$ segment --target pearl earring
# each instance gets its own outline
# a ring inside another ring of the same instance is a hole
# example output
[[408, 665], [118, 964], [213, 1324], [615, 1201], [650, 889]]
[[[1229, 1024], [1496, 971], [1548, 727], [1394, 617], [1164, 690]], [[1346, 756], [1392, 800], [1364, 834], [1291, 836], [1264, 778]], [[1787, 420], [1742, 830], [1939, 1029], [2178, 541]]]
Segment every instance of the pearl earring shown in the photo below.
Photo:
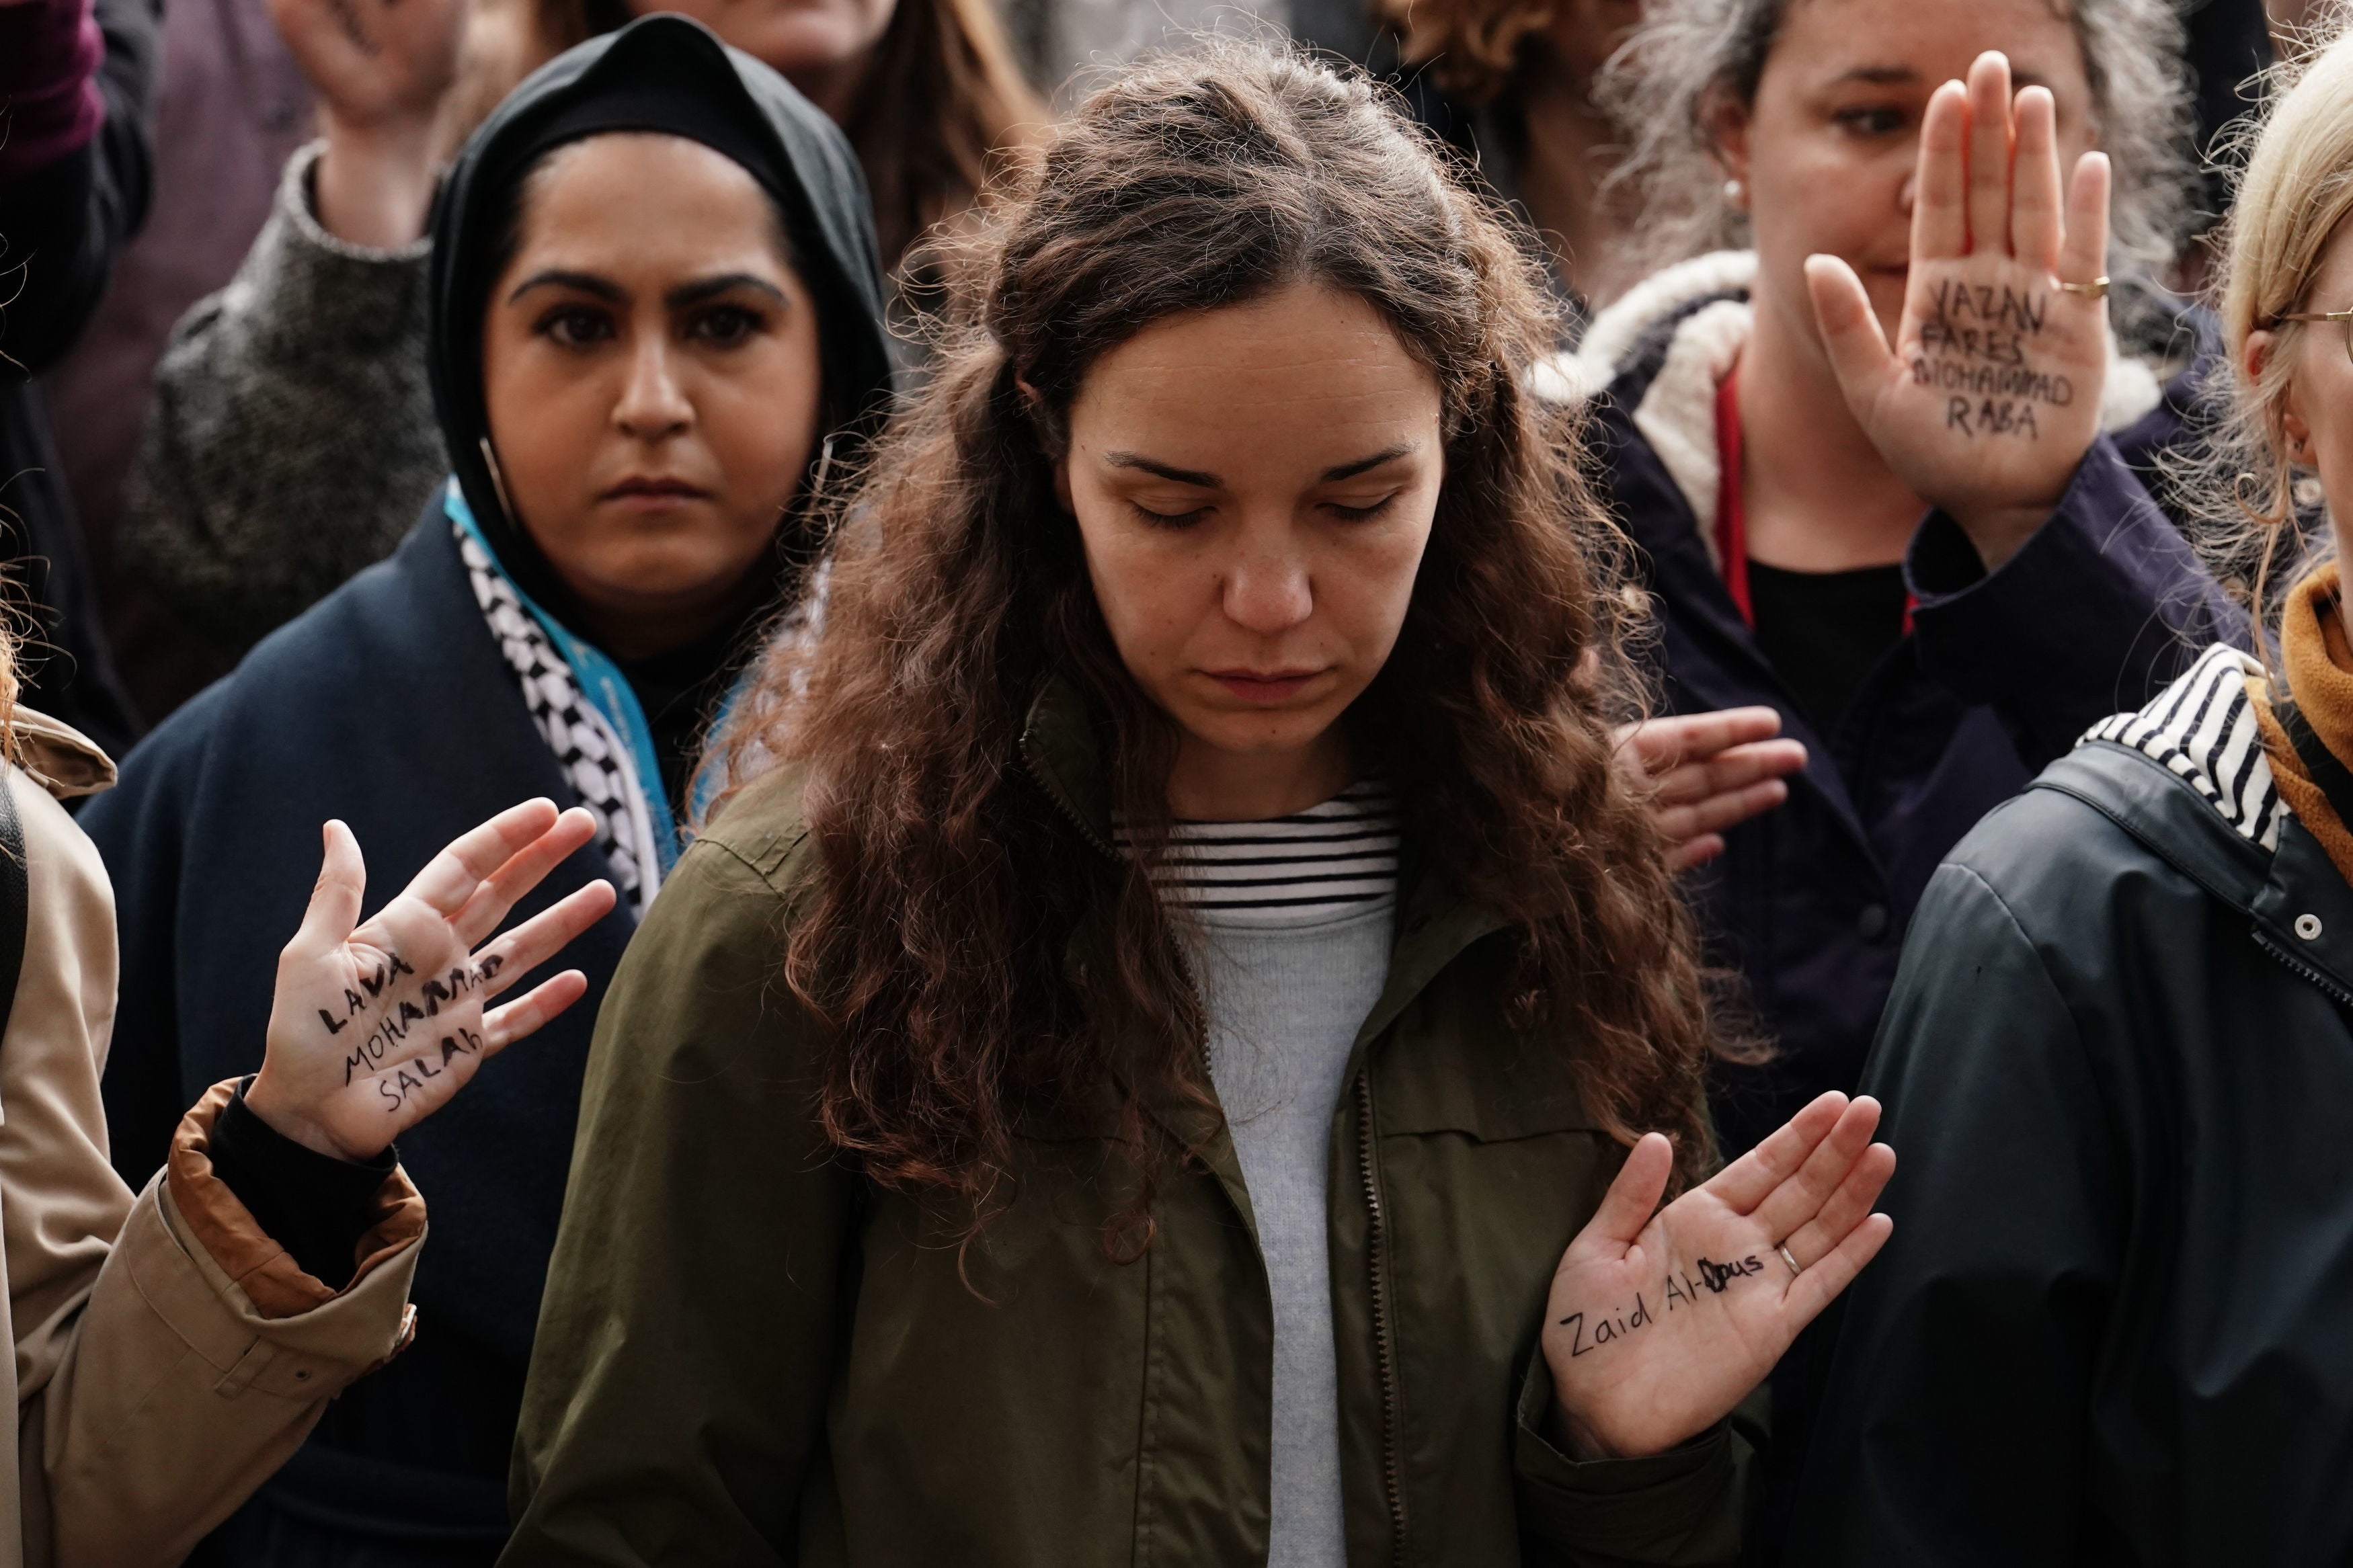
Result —
[[1725, 180], [1723, 188], [1723, 195], [1727, 204], [1736, 207], [1742, 205], [1745, 198], [1745, 187], [1742, 181], [1736, 178]]

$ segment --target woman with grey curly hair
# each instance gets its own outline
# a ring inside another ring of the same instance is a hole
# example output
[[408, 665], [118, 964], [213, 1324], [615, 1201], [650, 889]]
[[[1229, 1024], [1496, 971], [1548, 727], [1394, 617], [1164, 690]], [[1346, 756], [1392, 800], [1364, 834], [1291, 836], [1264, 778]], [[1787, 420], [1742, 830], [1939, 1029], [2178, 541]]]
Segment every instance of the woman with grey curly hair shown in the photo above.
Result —
[[2162, 353], [2124, 352], [2110, 298], [2165, 252], [2184, 93], [2166, 73], [2179, 31], [2154, 0], [1664, 0], [1619, 59], [1618, 102], [1647, 128], [1636, 155], [1651, 241], [1670, 256], [1746, 237], [1754, 248], [1708, 250], [1656, 272], [1600, 315], [1551, 390], [1588, 401], [1609, 496], [1646, 559], [1669, 702], [1682, 712], [1768, 704], [1810, 755], [1783, 806], [1734, 829], [1698, 892], [1720, 953], [1744, 972], [1778, 1056], [1763, 1068], [1721, 1069], [1714, 1106], [1727, 1149], [1745, 1148], [1815, 1092], [1854, 1087], [1893, 980], [1902, 937], [1923, 885], [1960, 837], [2106, 713], [2144, 700], [2192, 649], [2242, 625], [2139, 476], [2183, 435], [2194, 337], [2186, 321]]

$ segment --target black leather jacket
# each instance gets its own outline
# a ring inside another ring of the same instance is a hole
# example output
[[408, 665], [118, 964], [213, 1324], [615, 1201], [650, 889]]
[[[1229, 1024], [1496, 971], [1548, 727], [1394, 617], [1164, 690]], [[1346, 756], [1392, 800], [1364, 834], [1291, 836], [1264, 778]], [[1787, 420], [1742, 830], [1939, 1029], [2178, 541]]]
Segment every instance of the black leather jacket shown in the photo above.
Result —
[[2314, 1563], [2353, 1560], [2353, 1142], [2340, 1126], [2353, 1093], [2353, 889], [2278, 798], [2253, 723], [2242, 657], [2219, 648], [2137, 718], [2110, 721], [1959, 844], [1926, 889], [1862, 1088], [1883, 1099], [1900, 1168], [1885, 1196], [1894, 1236], [1850, 1293], [1800, 1495], [1792, 1561], [1818, 1564]]

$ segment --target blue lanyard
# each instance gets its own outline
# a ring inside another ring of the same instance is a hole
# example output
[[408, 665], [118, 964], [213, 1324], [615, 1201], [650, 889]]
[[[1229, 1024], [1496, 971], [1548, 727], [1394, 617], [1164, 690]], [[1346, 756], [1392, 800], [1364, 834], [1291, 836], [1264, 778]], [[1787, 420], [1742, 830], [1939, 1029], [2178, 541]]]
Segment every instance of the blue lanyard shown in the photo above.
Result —
[[465, 500], [454, 476], [445, 487], [445, 511], [481, 549], [566, 663], [584, 700], [591, 704], [629, 750], [653, 832], [662, 879], [667, 879], [680, 856], [678, 825], [664, 786], [649, 725], [631, 686], [611, 659], [555, 620], [512, 582]]

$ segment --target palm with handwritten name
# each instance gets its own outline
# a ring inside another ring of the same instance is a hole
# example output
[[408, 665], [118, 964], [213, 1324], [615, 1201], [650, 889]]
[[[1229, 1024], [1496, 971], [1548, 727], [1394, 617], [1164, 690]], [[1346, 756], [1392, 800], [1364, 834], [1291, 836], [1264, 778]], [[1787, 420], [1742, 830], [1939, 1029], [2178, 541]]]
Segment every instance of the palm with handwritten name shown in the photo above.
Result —
[[1968, 534], [1989, 570], [2012, 555], [2054, 508], [2095, 436], [2108, 353], [2105, 300], [2060, 284], [2094, 285], [2105, 273], [2110, 170], [2104, 153], [2084, 153], [2062, 194], [2055, 103], [2048, 89], [2031, 86], [2012, 96], [2007, 58], [1990, 51], [1973, 63], [1968, 83], [1947, 82], [1931, 97], [1922, 123], [1904, 306], [1892, 350], [1862, 284], [1844, 259], [1821, 254], [1807, 259], [1807, 278], [1826, 350], [1852, 412], [1892, 470], [1925, 500], [1947, 511]]
[[[1800, 1330], [1848, 1285], [1890, 1235], [1893, 1221], [1871, 1210], [1894, 1167], [1894, 1151], [1870, 1141], [1880, 1113], [1875, 1101], [1831, 1093], [1819, 1098], [1754, 1150], [1662, 1210], [1657, 1208], [1673, 1163], [1671, 1144], [1656, 1132], [1638, 1142], [1593, 1217], [1568, 1247], [1553, 1279], [1541, 1343], [1554, 1383], [1557, 1415], [1572, 1448], [1586, 1457], [1630, 1457], [1662, 1453], [1715, 1426], [1768, 1373]], [[1784, 1245], [1799, 1265], [1794, 1275], [1777, 1249]]]
[[510, 808], [449, 844], [391, 902], [361, 925], [366, 876], [359, 845], [341, 821], [324, 826], [324, 863], [301, 929], [280, 955], [263, 1067], [247, 1094], [248, 1106], [281, 1133], [320, 1152], [355, 1162], [379, 1154], [396, 1136], [448, 1102], [491, 1055], [536, 1030], [585, 994], [587, 981], [578, 970], [564, 971], [504, 1006], [486, 1006], [610, 910], [616, 896], [609, 883], [596, 879], [485, 946], [515, 903], [595, 834], [593, 818], [578, 807], [564, 813], [543, 798]]

